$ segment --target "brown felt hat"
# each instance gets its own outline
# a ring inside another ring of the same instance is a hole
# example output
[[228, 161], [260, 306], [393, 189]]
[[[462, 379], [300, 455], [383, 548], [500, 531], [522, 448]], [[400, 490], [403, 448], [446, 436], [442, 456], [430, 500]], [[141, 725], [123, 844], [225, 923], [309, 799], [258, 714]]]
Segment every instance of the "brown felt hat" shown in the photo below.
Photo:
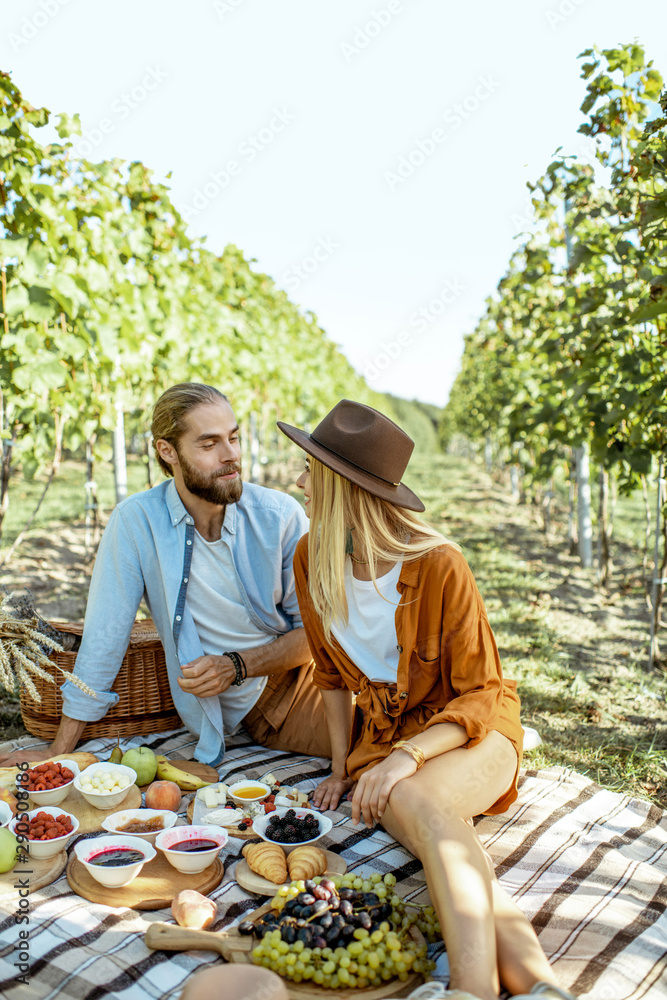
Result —
[[354, 401], [342, 399], [311, 433], [279, 421], [278, 426], [284, 434], [310, 455], [336, 473], [370, 493], [395, 505], [420, 512], [425, 509], [420, 499], [406, 486], [400, 482], [414, 448], [414, 442], [399, 426], [375, 409]]

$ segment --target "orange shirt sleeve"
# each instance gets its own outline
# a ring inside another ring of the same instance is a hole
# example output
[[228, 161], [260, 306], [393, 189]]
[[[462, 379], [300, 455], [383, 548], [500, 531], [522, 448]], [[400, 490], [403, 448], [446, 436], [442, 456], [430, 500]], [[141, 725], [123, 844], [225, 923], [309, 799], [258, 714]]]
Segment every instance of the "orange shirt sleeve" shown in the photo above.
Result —
[[[450, 549], [442, 565], [432, 567], [431, 572], [438, 572], [440, 576], [442, 623], [440, 650], [441, 673], [445, 691], [450, 690], [453, 695], [444, 709], [430, 718], [425, 728], [444, 722], [454, 722], [463, 727], [469, 736], [468, 747], [476, 745], [496, 726], [503, 697], [502, 671], [496, 645], [483, 602], [471, 570], [462, 554]], [[435, 578], [424, 580], [424, 587], [439, 586]]]
[[332, 690], [346, 688], [346, 684], [327, 650], [319, 618], [314, 611], [308, 589], [308, 535], [306, 534], [297, 543], [293, 563], [297, 596], [302, 617], [303, 625], [315, 665], [312, 677], [313, 683], [321, 689]]

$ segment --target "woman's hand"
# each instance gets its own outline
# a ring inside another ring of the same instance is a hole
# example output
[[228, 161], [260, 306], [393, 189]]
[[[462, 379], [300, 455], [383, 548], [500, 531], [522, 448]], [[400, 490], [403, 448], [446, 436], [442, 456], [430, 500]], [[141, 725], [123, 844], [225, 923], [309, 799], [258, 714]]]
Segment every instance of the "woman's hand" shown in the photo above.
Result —
[[323, 780], [317, 787], [313, 793], [312, 797], [312, 801], [316, 808], [324, 810], [329, 809], [335, 809], [341, 799], [354, 783], [351, 779], [337, 776], [332, 774]]
[[352, 801], [352, 821], [356, 826], [362, 817], [368, 827], [380, 821], [392, 790], [397, 782], [416, 773], [417, 764], [410, 754], [400, 749], [392, 753], [382, 761], [364, 773], [359, 780]]

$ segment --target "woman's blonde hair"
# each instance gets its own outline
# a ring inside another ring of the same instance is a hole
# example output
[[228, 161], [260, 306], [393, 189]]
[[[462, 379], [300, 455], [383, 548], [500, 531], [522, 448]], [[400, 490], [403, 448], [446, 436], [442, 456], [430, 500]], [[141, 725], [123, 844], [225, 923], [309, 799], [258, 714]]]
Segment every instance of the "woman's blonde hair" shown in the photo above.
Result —
[[309, 589], [315, 610], [321, 619], [327, 640], [331, 640], [331, 625], [334, 620], [347, 624], [348, 611], [344, 580], [347, 541], [351, 528], [354, 547], [368, 563], [371, 578], [375, 584], [377, 564], [382, 561], [410, 561], [451, 542], [411, 511], [394, 505], [373, 495], [335, 473], [316, 459], [309, 457], [311, 483], [309, 546]]

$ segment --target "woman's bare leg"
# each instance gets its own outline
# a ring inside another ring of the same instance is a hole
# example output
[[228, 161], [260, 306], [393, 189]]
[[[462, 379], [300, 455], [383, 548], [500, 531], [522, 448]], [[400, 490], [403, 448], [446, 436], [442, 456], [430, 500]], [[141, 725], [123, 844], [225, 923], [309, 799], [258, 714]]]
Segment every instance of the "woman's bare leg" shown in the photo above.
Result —
[[381, 824], [422, 861], [431, 897], [441, 925], [449, 959], [452, 987], [468, 990], [484, 1000], [496, 1000], [501, 982], [514, 991], [526, 991], [539, 980], [555, 981], [529, 921], [510, 900], [495, 879], [492, 865], [468, 819], [485, 811], [511, 785], [516, 769], [516, 754], [509, 740], [493, 731], [482, 742], [472, 749], [457, 749], [429, 760], [417, 773], [395, 785]]

